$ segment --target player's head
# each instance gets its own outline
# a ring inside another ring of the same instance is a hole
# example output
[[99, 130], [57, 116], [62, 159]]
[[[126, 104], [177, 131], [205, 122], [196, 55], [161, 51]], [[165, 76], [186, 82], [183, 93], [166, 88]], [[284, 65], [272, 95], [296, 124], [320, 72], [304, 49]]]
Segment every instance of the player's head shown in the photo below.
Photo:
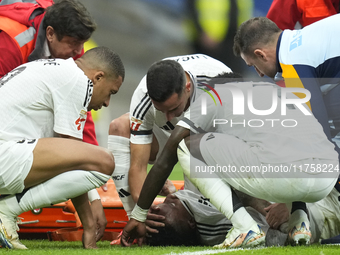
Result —
[[149, 245], [158, 246], [182, 245], [189, 246], [200, 245], [198, 230], [197, 232], [196, 224], [194, 219], [185, 208], [180, 201], [175, 195], [169, 194], [164, 201], [164, 203], [154, 206], [150, 209], [151, 213], [165, 216], [165, 220], [163, 222], [165, 225], [165, 227], [158, 228], [159, 233], [153, 234], [147, 238], [147, 242]]
[[169, 122], [172, 118], [180, 116], [188, 107], [190, 100], [191, 83], [181, 65], [177, 61], [171, 60], [163, 60], [158, 62], [157, 62], [150, 67], [147, 73], [147, 85], [148, 93], [156, 109], [165, 113]]
[[52, 57], [66, 59], [70, 57], [74, 57], [82, 52], [84, 43], [89, 39], [96, 28], [96, 24], [82, 3], [76, 0], [57, 0], [54, 5], [47, 7], [43, 22], [43, 27], [46, 32], [46, 36], [50, 52]]
[[125, 71], [124, 66], [121, 59], [118, 54], [106, 47], [97, 47], [87, 51], [82, 57], [76, 60], [77, 65], [82, 69], [87, 76], [93, 83], [93, 91], [91, 100], [89, 105], [88, 110], [98, 110], [103, 106], [107, 107], [109, 104], [110, 96], [117, 93], [124, 80], [125, 75]]
[[253, 66], [257, 72], [261, 77], [265, 75], [269, 77], [274, 78], [276, 71], [276, 50], [277, 40], [282, 30], [278, 28], [276, 24], [267, 18], [265, 17], [255, 17], [241, 24], [234, 38], [234, 43], [233, 50], [235, 55], [241, 57], [245, 61], [248, 66]]

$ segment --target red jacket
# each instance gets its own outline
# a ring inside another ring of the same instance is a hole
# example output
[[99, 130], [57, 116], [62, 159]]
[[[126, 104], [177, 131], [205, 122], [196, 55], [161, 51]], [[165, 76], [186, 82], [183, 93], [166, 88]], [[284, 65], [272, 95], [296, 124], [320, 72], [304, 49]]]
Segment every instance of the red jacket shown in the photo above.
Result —
[[[53, 4], [53, 0], [39, 0], [35, 3], [25, 2], [8, 1], [4, 2], [0, 0], [0, 31], [1, 29], [0, 38], [1, 43], [0, 46], [0, 77], [1, 77], [13, 69], [22, 64], [28, 62], [28, 58], [35, 48], [39, 49], [41, 46], [36, 47], [37, 41], [38, 31], [43, 18], [44, 8], [45, 8]], [[15, 37], [20, 34], [24, 36]], [[31, 15], [35, 11], [34, 17]], [[45, 38], [41, 38], [42, 42]]]
[[2, 3], [2, 0], [0, 0], [0, 16], [4, 16], [12, 19], [17, 21], [22, 24], [28, 26], [32, 26], [32, 22], [36, 21], [35, 20], [31, 18], [30, 20], [30, 18], [34, 10], [42, 9], [40, 14], [49, 6], [50, 6], [54, 3], [53, 0], [35, 0], [35, 3], [32, 1], [25, 2], [28, 0], [22, 0], [22, 2], [10, 1], [6, 1], [6, 3]]
[[[44, 8], [45, 8], [53, 4], [53, 0], [36, 0], [37, 4], [19, 2], [6, 5], [1, 5], [1, 0], [0, 1], [0, 78], [13, 69], [26, 62], [35, 60], [41, 57], [42, 47], [45, 40], [45, 31], [39, 29], [44, 16]], [[88, 112], [83, 134], [83, 141], [91, 144], [98, 145], [96, 138], [94, 123], [90, 112]], [[31, 16], [34, 10], [42, 11], [30, 19]], [[80, 55], [75, 57], [76, 60]]]
[[294, 29], [296, 23], [299, 22], [303, 27], [313, 23], [324, 18], [335, 14], [339, 12], [339, 0], [273, 0], [272, 4], [267, 14], [267, 17], [277, 24], [278, 27], [283, 30], [286, 29]]

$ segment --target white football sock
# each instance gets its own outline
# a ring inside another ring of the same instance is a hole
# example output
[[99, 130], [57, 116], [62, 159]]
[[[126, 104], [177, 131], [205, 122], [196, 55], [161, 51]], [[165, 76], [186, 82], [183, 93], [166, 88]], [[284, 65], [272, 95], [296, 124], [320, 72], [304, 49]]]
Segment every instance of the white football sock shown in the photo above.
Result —
[[179, 145], [181, 147], [177, 151], [179, 161], [183, 169], [184, 173], [189, 179], [205, 197], [210, 199], [210, 202], [232, 222], [233, 226], [241, 232], [248, 232], [249, 230], [255, 228], [257, 224], [254, 220], [245, 209], [243, 206], [239, 208], [233, 213], [233, 204], [232, 193], [230, 185], [217, 176], [210, 178], [190, 178], [190, 166], [205, 166], [205, 164], [199, 160], [191, 156], [189, 151], [183, 139]]
[[300, 227], [301, 223], [304, 222], [308, 229], [310, 226], [310, 222], [308, 218], [308, 216], [304, 210], [299, 209], [297, 210], [296, 210], [291, 214], [289, 218], [288, 225], [289, 229], [292, 229], [295, 225], [297, 228]]
[[[76, 170], [63, 173], [49, 180], [31, 188], [21, 194], [8, 196], [1, 200], [1, 203], [6, 203], [7, 207], [6, 209], [3, 205], [0, 211], [6, 214], [12, 214], [12, 216], [17, 216], [22, 213], [31, 210], [38, 208], [41, 208], [66, 201], [71, 198], [79, 196], [93, 189], [101, 186], [109, 180], [110, 176], [94, 171], [88, 171]], [[17, 197], [20, 197], [19, 203]]]
[[115, 169], [112, 175], [112, 178], [115, 184], [118, 193], [128, 217], [130, 218], [131, 213], [135, 205], [135, 203], [131, 195], [129, 186], [128, 181], [128, 175], [130, 167], [130, 139], [121, 136], [109, 135], [108, 138], [108, 149], [112, 152], [115, 159]]

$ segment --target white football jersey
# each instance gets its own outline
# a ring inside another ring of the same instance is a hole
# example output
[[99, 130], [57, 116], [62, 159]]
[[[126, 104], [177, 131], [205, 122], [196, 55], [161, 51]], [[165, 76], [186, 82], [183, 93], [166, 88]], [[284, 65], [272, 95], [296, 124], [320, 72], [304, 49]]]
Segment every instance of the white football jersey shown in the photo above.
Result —
[[[252, 147], [256, 147], [256, 154], [261, 163], [274, 163], [291, 162], [303, 159], [313, 158], [326, 159], [337, 159], [337, 154], [334, 149], [334, 145], [329, 142], [320, 125], [313, 115], [305, 115], [310, 111], [305, 104], [301, 104], [301, 109], [294, 104], [287, 104], [284, 110], [286, 111], [285, 116], [282, 112], [281, 105], [281, 96], [282, 92], [280, 88], [274, 84], [259, 82], [243, 82], [239, 83], [228, 83], [214, 86], [222, 102], [214, 101], [206, 92], [190, 106], [190, 110], [177, 125], [190, 129], [193, 133], [213, 132], [229, 134], [242, 140]], [[294, 99], [298, 99], [293, 93], [287, 93], [287, 98]], [[202, 114], [202, 106], [206, 112], [206, 114]], [[250, 97], [253, 101], [248, 103]], [[245, 96], [243, 101], [241, 95]], [[243, 104], [238, 104], [241, 100]]]
[[173, 194], [178, 197], [181, 202], [186, 209], [194, 218], [196, 223], [197, 229], [200, 235], [201, 243], [203, 245], [214, 245], [222, 243], [225, 239], [227, 233], [232, 227], [231, 222], [219, 211], [211, 204], [209, 200], [202, 195], [193, 192], [189, 190], [179, 190]]
[[49, 137], [53, 137], [55, 133], [66, 135], [81, 139], [86, 118], [87, 108], [92, 96], [93, 84], [76, 64], [72, 58], [67, 60], [51, 59], [39, 60], [21, 65], [9, 73], [0, 80], [0, 143], [5, 141]]
[[[148, 144], [152, 142], [152, 130], [155, 125], [168, 132], [172, 131], [179, 120], [183, 117], [183, 113], [180, 117], [176, 117], [170, 121], [167, 121], [165, 114], [155, 109], [147, 93], [146, 76], [144, 76], [133, 94], [130, 106], [130, 116], [131, 142], [135, 144]], [[193, 55], [188, 55], [165, 58], [168, 59], [178, 61], [181, 65], [186, 73], [190, 76], [191, 82], [194, 90], [192, 94], [191, 101], [193, 102], [202, 90], [196, 89], [196, 88], [200, 82], [209, 80], [214, 77], [224, 72], [232, 72], [231, 69], [221, 62], [208, 56], [201, 54], [195, 54]]]
[[[193, 192], [193, 191], [184, 189], [174, 193], [179, 199], [188, 212], [194, 217], [201, 239], [202, 245], [215, 245], [223, 242], [227, 233], [232, 227], [231, 221], [229, 220], [210, 203], [209, 199], [206, 198], [197, 191]], [[334, 237], [340, 233], [340, 218], [338, 213], [339, 209], [339, 200], [338, 202], [339, 192], [334, 188], [329, 195], [323, 199], [315, 203], [307, 203], [310, 219], [310, 226], [313, 234], [311, 242], [314, 243], [318, 243], [320, 239], [324, 239]], [[257, 222], [266, 233], [269, 226], [268, 226], [264, 217], [259, 213], [250, 207], [245, 208]], [[276, 238], [280, 238], [280, 243], [284, 244], [288, 235], [277, 235]]]

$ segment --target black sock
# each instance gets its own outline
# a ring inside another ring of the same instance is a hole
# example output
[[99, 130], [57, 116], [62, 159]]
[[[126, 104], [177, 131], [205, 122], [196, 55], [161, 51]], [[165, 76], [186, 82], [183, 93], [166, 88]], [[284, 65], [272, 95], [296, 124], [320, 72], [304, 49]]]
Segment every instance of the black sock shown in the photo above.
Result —
[[243, 207], [243, 205], [240, 200], [232, 188], [231, 192], [232, 190], [232, 196], [233, 210], [234, 214], [239, 208]]
[[297, 210], [300, 210], [298, 209], [303, 210], [308, 216], [308, 211], [306, 205], [306, 203], [304, 202], [299, 201], [297, 202], [292, 202], [292, 205], [291, 214]]

